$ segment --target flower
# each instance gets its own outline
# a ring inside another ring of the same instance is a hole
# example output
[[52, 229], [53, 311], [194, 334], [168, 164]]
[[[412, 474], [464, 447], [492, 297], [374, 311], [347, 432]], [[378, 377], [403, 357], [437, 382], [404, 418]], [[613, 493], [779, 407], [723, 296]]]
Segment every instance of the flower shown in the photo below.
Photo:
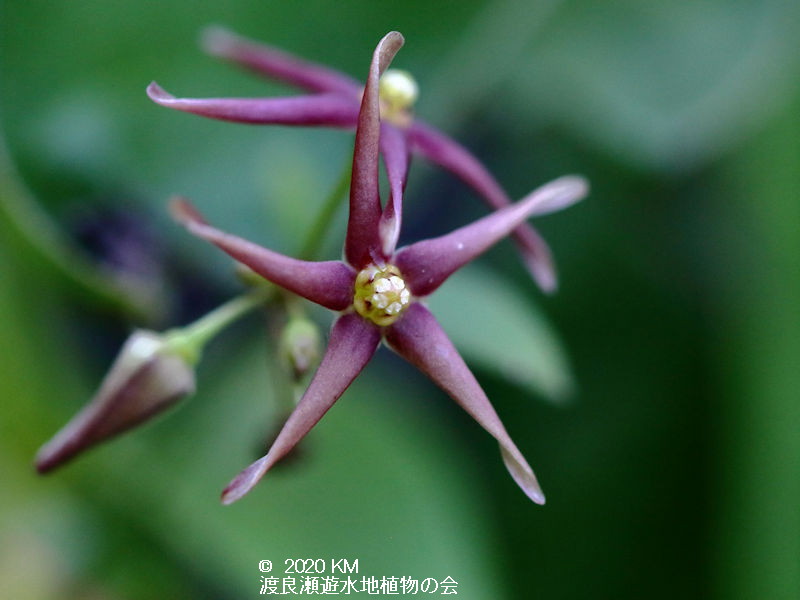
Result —
[[379, 193], [379, 139], [390, 130], [380, 127], [379, 78], [403, 43], [403, 36], [393, 31], [382, 39], [374, 52], [358, 116], [350, 193], [350, 210], [342, 261], [311, 262], [290, 258], [214, 228], [184, 198], [172, 201], [173, 214], [192, 234], [209, 241], [274, 284], [339, 313], [332, 326], [328, 346], [317, 371], [299, 402], [266, 455], [239, 474], [223, 492], [222, 501], [229, 504], [246, 494], [278, 460], [287, 454], [325, 414], [370, 360], [381, 341], [430, 377], [499, 442], [503, 460], [515, 481], [534, 502], [541, 503], [545, 500], [533, 471], [510, 438], [488, 398], [440, 326], [421, 300], [439, 287], [453, 272], [486, 250], [531, 216], [559, 210], [581, 199], [588, 189], [584, 179], [566, 176], [541, 187], [522, 200], [441, 237], [423, 241], [395, 250], [396, 232], [400, 217], [400, 194], [396, 194], [382, 209]]
[[[363, 89], [359, 82], [342, 73], [300, 59], [274, 48], [245, 39], [221, 28], [210, 28], [205, 37], [205, 47], [210, 53], [232, 61], [259, 73], [311, 92], [302, 96], [270, 98], [215, 98], [207, 99], [175, 98], [153, 81], [147, 91], [150, 98], [160, 105], [207, 117], [244, 123], [294, 125], [317, 125], [348, 128], [357, 125], [360, 101]], [[419, 154], [451, 172], [470, 186], [494, 209], [510, 205], [511, 200], [500, 185], [478, 159], [460, 144], [436, 129], [413, 117], [411, 107], [417, 95], [416, 83], [406, 72], [388, 71], [381, 82], [380, 94], [383, 123], [380, 145], [390, 183], [392, 198], [399, 198], [402, 194], [411, 153]], [[551, 292], [558, 286], [551, 254], [547, 244], [533, 228], [523, 223], [514, 229], [512, 235], [531, 274], [544, 291]], [[398, 229], [394, 229], [395, 242]]]
[[65, 463], [84, 450], [140, 424], [170, 407], [183, 397], [193, 393], [195, 388], [195, 376], [190, 357], [185, 355], [176, 338], [145, 330], [137, 330], [127, 340], [91, 402], [39, 450], [35, 462], [37, 470], [43, 474]]

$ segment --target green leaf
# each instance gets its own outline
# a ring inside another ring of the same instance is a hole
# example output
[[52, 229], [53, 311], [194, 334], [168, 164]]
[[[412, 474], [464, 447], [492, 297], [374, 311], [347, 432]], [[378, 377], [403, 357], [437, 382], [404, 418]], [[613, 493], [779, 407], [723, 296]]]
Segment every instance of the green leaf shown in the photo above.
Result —
[[794, 81], [800, 65], [797, 43], [798, 12], [796, 2], [738, 2], [732, 11], [730, 2], [671, 3], [638, 0], [614, 3], [575, 2], [564, 6], [535, 48], [531, 48], [511, 82], [514, 89], [508, 97], [519, 112], [505, 110], [509, 120], [534, 119], [544, 123], [559, 122], [611, 154], [639, 164], [660, 169], [692, 168], [717, 156], [756, 130], [788, 102], [795, 91]]
[[443, 327], [467, 361], [484, 369], [496, 372], [516, 383], [554, 402], [564, 402], [573, 393], [574, 383], [564, 351], [558, 338], [538, 308], [507, 280], [488, 271], [475, 267], [468, 267], [455, 274], [438, 290], [425, 300]]

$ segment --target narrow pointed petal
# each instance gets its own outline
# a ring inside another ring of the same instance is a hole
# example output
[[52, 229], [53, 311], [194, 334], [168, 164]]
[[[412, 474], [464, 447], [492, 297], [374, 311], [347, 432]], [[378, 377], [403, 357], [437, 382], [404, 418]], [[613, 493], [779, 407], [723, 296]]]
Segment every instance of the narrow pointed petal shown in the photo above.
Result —
[[350, 196], [350, 211], [344, 251], [345, 257], [349, 264], [360, 270], [375, 259], [382, 253], [379, 232], [379, 222], [381, 211], [381, 204], [379, 194], [379, 150], [380, 126], [379, 81], [380, 77], [404, 42], [403, 36], [397, 32], [390, 32], [378, 44], [374, 52], [360, 108], [356, 133]]
[[513, 230], [510, 235], [516, 246], [524, 263], [534, 280], [542, 291], [549, 294], [557, 292], [558, 286], [558, 277], [551, 250], [546, 242], [534, 227], [528, 224], [522, 224]]
[[147, 93], [151, 100], [166, 107], [210, 118], [241, 123], [317, 126], [316, 125], [348, 128], [355, 126], [358, 114], [356, 102], [337, 94], [322, 94], [294, 97], [262, 98], [210, 98], [206, 99], [186, 98], [177, 98], [168, 93], [154, 81], [147, 87]]
[[380, 224], [380, 233], [382, 249], [385, 256], [391, 256], [394, 252], [397, 242], [401, 225], [402, 207], [402, 200], [408, 174], [410, 150], [406, 132], [402, 129], [388, 123], [383, 123], [381, 129], [380, 147], [387, 173], [390, 189], [390, 198], [383, 211]]
[[584, 179], [576, 176], [566, 176], [553, 181], [539, 188], [515, 204], [508, 206], [444, 236], [415, 243], [398, 251], [394, 262], [403, 274], [410, 289], [417, 296], [428, 295], [441, 285], [452, 273], [484, 252], [531, 216], [544, 214], [565, 208], [583, 198], [588, 191], [588, 185]]
[[267, 454], [240, 473], [223, 491], [222, 503], [229, 504], [239, 499], [251, 489], [273, 465], [288, 453], [311, 429], [323, 416], [343, 393], [368, 362], [377, 348], [381, 336], [379, 328], [353, 313], [340, 316], [332, 328], [327, 351], [311, 383], [295, 409], [286, 422]]
[[261, 74], [313, 92], [334, 92], [350, 96], [352, 100], [357, 99], [361, 88], [358, 82], [344, 74], [328, 68], [299, 58], [270, 46], [239, 36], [221, 27], [210, 27], [204, 33], [202, 41], [204, 49], [210, 54], [233, 62]]
[[312, 262], [295, 259], [269, 250], [251, 242], [217, 229], [207, 224], [201, 215], [183, 198], [174, 198], [170, 207], [174, 218], [186, 227], [191, 233], [212, 243], [266, 279], [296, 294], [332, 310], [344, 310], [352, 304], [355, 274], [350, 267], [339, 261]]
[[400, 355], [424, 372], [499, 442], [503, 460], [514, 480], [531, 500], [544, 505], [545, 499], [534, 473], [508, 434], [486, 395], [432, 314], [421, 303], [414, 303], [399, 321], [387, 329], [385, 336], [387, 344]]
[[[508, 205], [512, 202], [500, 185], [479, 160], [465, 148], [447, 136], [432, 127], [417, 121], [410, 128], [409, 135], [413, 149], [440, 166], [450, 171], [471, 187], [492, 207], [498, 209]], [[529, 224], [521, 224], [511, 234], [530, 273], [542, 290], [549, 293], [557, 289], [557, 278], [551, 252], [542, 237]]]

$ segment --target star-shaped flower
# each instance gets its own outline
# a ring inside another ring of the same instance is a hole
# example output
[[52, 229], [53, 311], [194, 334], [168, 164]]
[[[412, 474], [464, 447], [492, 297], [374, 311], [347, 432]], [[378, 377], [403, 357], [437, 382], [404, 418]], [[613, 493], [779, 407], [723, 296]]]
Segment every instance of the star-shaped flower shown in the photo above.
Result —
[[564, 177], [541, 187], [522, 200], [447, 235], [395, 249], [400, 197], [396, 196], [382, 208], [379, 193], [379, 148], [381, 135], [389, 131], [380, 127], [379, 78], [403, 43], [403, 36], [393, 31], [381, 40], [374, 53], [358, 116], [350, 197], [350, 211], [342, 261], [310, 262], [287, 257], [212, 227], [184, 199], [173, 202], [173, 214], [194, 234], [209, 241], [268, 280], [300, 296], [340, 313], [332, 326], [326, 353], [306, 391], [266, 455], [239, 474], [223, 492], [223, 503], [234, 502], [250, 490], [278, 460], [287, 454], [310, 430], [342, 394], [370, 360], [381, 341], [428, 375], [499, 442], [503, 459], [513, 478], [533, 501], [541, 504], [545, 500], [533, 471], [510, 438], [483, 390], [422, 300], [458, 269], [508, 234], [530, 216], [559, 210], [584, 197], [588, 186], [580, 177]]
[[[148, 87], [148, 94], [153, 101], [164, 106], [212, 118], [245, 123], [345, 127], [356, 127], [363, 88], [360, 83], [344, 74], [300, 59], [277, 49], [245, 39], [220, 28], [212, 28], [205, 37], [205, 46], [210, 53], [225, 58], [259, 73], [311, 92], [310, 95], [270, 98], [212, 98], [208, 99], [176, 98], [165, 91], [154, 82]], [[419, 154], [453, 173], [476, 191], [491, 207], [498, 209], [509, 205], [511, 200], [497, 181], [475, 156], [460, 144], [436, 129], [413, 117], [411, 106], [417, 94], [416, 85], [409, 75], [391, 70], [380, 84], [381, 115], [383, 119], [380, 147], [385, 163], [394, 204], [402, 194], [411, 153]], [[513, 229], [512, 235], [531, 274], [545, 292], [555, 291], [557, 281], [551, 253], [546, 243], [532, 227], [524, 223]], [[400, 221], [394, 220], [395, 230], [386, 234], [396, 242]]]

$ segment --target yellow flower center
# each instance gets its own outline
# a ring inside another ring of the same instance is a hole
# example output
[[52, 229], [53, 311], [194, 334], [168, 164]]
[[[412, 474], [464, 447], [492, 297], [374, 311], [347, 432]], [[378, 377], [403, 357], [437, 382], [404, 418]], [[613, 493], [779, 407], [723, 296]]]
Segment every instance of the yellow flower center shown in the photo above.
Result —
[[408, 127], [411, 123], [413, 106], [419, 95], [418, 85], [410, 73], [396, 69], [389, 69], [381, 77], [379, 83], [379, 93], [381, 104], [381, 117], [400, 127]]
[[361, 316], [380, 326], [388, 326], [395, 322], [409, 305], [411, 301], [411, 295], [399, 270], [393, 264], [382, 267], [371, 265], [358, 273], [355, 281], [353, 306]]

